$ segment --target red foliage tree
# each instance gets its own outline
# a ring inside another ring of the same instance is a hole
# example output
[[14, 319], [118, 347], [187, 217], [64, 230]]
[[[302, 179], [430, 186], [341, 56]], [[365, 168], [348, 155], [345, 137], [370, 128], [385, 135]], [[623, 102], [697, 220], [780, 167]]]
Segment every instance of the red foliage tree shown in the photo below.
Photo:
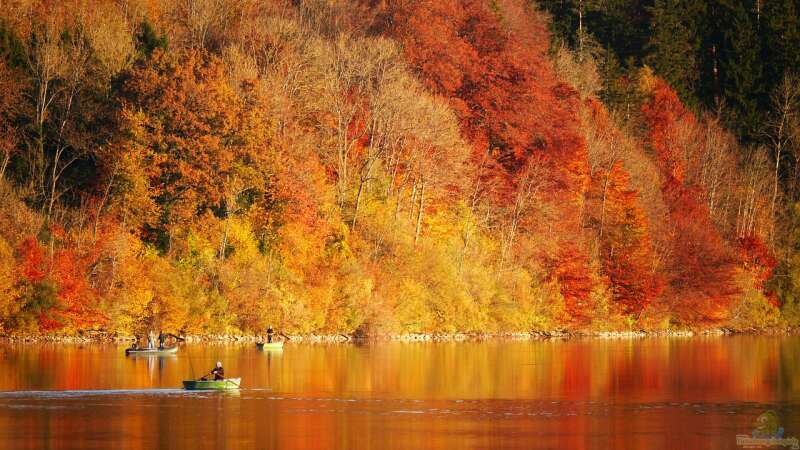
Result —
[[60, 245], [50, 256], [35, 237], [29, 236], [20, 243], [17, 249], [17, 255], [20, 272], [27, 286], [26, 305], [23, 305], [23, 313], [32, 313], [36, 315], [40, 331], [54, 331], [68, 325], [78, 329], [102, 323], [107, 318], [98, 309], [97, 292], [91, 285], [89, 280], [91, 269], [97, 262], [100, 253], [96, 251], [97, 245], [79, 252], [73, 242], [69, 242], [62, 228], [53, 225], [49, 231]]
[[763, 289], [765, 282], [771, 278], [777, 265], [777, 260], [769, 249], [759, 237], [751, 235], [743, 237], [738, 240], [739, 246], [739, 258], [744, 268], [752, 273], [755, 280], [757, 289]]
[[715, 321], [725, 319], [730, 302], [739, 291], [734, 279], [735, 261], [733, 253], [715, 225], [702, 198], [702, 188], [688, 183], [684, 177], [687, 162], [684, 155], [689, 154], [684, 146], [694, 139], [701, 139], [694, 126], [696, 119], [692, 113], [688, 112], [675, 93], [663, 80], [654, 77], [649, 97], [642, 107], [642, 112], [648, 127], [648, 139], [656, 154], [664, 177], [662, 194], [669, 211], [669, 219], [673, 232], [670, 240], [671, 250], [665, 267], [668, 284], [667, 298], [675, 314], [685, 322], [694, 323]]
[[82, 254], [71, 247], [67, 247], [57, 250], [53, 256], [51, 279], [57, 284], [57, 295], [60, 305], [58, 315], [61, 323], [69, 324], [78, 329], [89, 327], [96, 324], [101, 324], [107, 318], [97, 308], [97, 294], [88, 281], [90, 269], [94, 262], [91, 254]]
[[407, 60], [419, 74], [422, 82], [434, 92], [448, 99], [460, 118], [463, 132], [473, 142], [478, 160], [488, 149], [505, 170], [513, 173], [535, 153], [542, 152], [557, 161], [559, 169], [583, 174], [583, 167], [564, 164], [582, 151], [584, 146], [577, 129], [576, 96], [572, 90], [558, 81], [547, 55], [549, 38], [545, 22], [517, 1], [496, 2], [496, 9], [478, 0], [424, 0], [415, 2], [397, 2], [382, 16], [388, 32], [402, 42]]
[[567, 317], [574, 325], [585, 325], [589, 323], [594, 305], [591, 301], [591, 293], [596, 285], [593, 276], [589, 258], [586, 251], [573, 243], [565, 243], [550, 260], [549, 267], [552, 279], [557, 281], [564, 300]]
[[29, 282], [33, 283], [38, 282], [44, 279], [46, 275], [46, 268], [44, 264], [44, 251], [35, 236], [27, 236], [19, 245], [17, 251], [20, 269], [20, 273], [23, 278]]
[[517, 178], [532, 157], [545, 166], [548, 179], [545, 200], [557, 210], [559, 251], [552, 255], [552, 275], [561, 285], [563, 294], [574, 315], [583, 315], [578, 310], [587, 305], [591, 277], [580, 218], [584, 193], [589, 183], [585, 143], [578, 129], [578, 96], [572, 89], [558, 81], [547, 54], [550, 37], [544, 21], [522, 1], [510, 0], [488, 3], [478, 0], [423, 0], [412, 2], [393, 2], [380, 17], [377, 27], [402, 42], [407, 61], [417, 72], [423, 83], [436, 94], [448, 99], [460, 120], [462, 131], [473, 145], [474, 182], [501, 208], [511, 204], [519, 184]]

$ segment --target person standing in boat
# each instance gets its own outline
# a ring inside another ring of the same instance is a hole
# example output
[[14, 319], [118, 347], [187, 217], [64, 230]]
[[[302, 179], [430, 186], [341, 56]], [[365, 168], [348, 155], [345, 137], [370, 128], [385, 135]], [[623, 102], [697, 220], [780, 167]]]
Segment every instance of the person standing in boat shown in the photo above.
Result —
[[158, 348], [160, 349], [164, 349], [165, 346], [166, 336], [163, 332], [162, 330], [159, 334], [158, 338], [159, 346]]
[[273, 341], [273, 337], [274, 331], [270, 324], [267, 330], [267, 343], [272, 343]]

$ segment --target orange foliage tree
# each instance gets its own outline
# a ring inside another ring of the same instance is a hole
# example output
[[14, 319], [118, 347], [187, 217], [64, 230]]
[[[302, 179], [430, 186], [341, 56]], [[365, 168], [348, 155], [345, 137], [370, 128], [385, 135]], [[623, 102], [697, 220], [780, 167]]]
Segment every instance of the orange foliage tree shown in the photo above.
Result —
[[621, 164], [617, 163], [607, 172], [601, 171], [597, 175], [597, 182], [593, 183], [589, 198], [598, 204], [599, 215], [591, 219], [598, 235], [603, 273], [609, 277], [613, 299], [621, 304], [624, 314], [637, 314], [654, 300], [660, 290], [658, 278], [654, 273], [646, 219], [643, 210], [638, 205], [638, 194], [629, 187], [629, 176]]
[[148, 192], [154, 208], [145, 224], [148, 229], [167, 233], [170, 240], [176, 224], [195, 217], [203, 211], [212, 210], [225, 217], [246, 197], [263, 199], [266, 191], [269, 124], [264, 116], [260, 101], [253, 84], [245, 83], [241, 96], [229, 85], [221, 60], [200, 50], [181, 50], [172, 55], [157, 50], [150, 60], [126, 73], [119, 95], [122, 102], [121, 125], [126, 139], [122, 146], [122, 152], [136, 155], [128, 158], [141, 166], [129, 172], [145, 175], [149, 187]]
[[660, 276], [656, 272], [650, 237], [648, 219], [642, 206], [640, 195], [631, 185], [631, 176], [625, 164], [629, 153], [639, 150], [631, 147], [609, 116], [604, 106], [599, 101], [591, 99], [585, 103], [584, 125], [587, 135], [592, 182], [587, 195], [587, 224], [594, 230], [601, 266], [601, 273], [608, 278], [612, 299], [620, 306], [623, 313], [637, 315], [657, 298], [661, 290]]

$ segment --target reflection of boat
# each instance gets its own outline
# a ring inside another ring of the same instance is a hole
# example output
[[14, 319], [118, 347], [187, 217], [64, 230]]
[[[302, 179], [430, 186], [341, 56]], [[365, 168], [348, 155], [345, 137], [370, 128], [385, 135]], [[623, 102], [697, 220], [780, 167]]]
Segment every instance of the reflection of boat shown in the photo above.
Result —
[[168, 355], [176, 353], [178, 351], [178, 347], [166, 347], [162, 348], [136, 348], [138, 349], [129, 348], [125, 350], [125, 355]]
[[257, 343], [256, 345], [258, 349], [265, 350], [282, 350], [284, 342], [285, 341], [276, 341], [278, 342], [264, 343]]
[[241, 378], [228, 378], [223, 380], [184, 380], [183, 383], [184, 389], [189, 390], [222, 390], [239, 389], [241, 380]]

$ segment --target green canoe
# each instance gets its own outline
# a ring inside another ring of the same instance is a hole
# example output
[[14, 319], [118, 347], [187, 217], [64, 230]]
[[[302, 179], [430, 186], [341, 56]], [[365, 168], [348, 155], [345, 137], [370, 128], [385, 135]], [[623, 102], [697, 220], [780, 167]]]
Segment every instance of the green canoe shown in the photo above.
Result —
[[182, 382], [185, 390], [224, 390], [239, 389], [241, 380], [241, 378], [228, 378], [223, 380], [186, 380]]
[[125, 355], [164, 355], [173, 354], [178, 351], [178, 347], [166, 347], [162, 348], [141, 348], [135, 349], [129, 348], [125, 350]]
[[266, 343], [258, 343], [256, 344], [258, 349], [267, 350], [281, 350], [283, 347], [284, 341], [276, 341], [278, 342]]

